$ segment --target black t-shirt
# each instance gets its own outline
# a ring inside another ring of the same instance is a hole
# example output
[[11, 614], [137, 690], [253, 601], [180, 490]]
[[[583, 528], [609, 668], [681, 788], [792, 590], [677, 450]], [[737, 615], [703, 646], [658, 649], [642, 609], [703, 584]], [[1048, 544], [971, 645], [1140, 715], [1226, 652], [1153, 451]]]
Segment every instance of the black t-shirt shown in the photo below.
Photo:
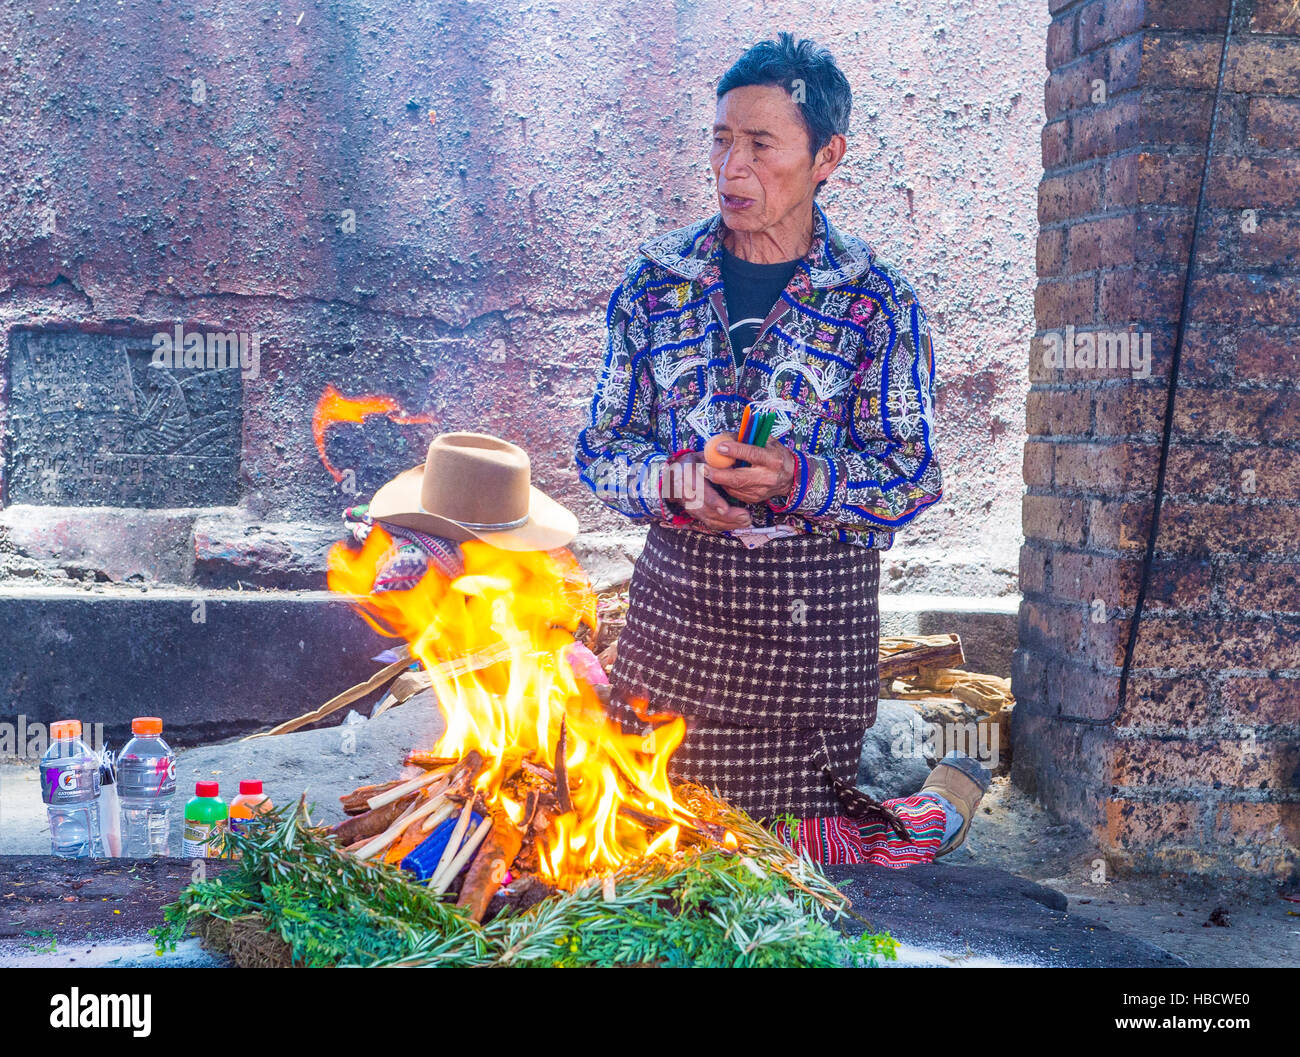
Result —
[[772, 264], [762, 264], [746, 261], [730, 253], [724, 246], [722, 250], [721, 268], [726, 308], [729, 322], [730, 340], [737, 367], [741, 366], [748, 351], [757, 337], [764, 321], [798, 268], [800, 259]]

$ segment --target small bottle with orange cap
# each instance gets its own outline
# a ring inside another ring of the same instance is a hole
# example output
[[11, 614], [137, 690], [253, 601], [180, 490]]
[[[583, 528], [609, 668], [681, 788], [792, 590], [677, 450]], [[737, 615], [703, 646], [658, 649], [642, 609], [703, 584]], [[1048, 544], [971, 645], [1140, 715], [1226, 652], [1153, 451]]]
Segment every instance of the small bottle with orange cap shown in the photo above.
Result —
[[162, 737], [162, 720], [157, 717], [136, 717], [132, 722], [132, 737], [122, 749], [117, 760], [117, 788], [121, 809], [123, 854], [136, 857], [170, 854], [170, 806], [176, 794], [176, 756]]

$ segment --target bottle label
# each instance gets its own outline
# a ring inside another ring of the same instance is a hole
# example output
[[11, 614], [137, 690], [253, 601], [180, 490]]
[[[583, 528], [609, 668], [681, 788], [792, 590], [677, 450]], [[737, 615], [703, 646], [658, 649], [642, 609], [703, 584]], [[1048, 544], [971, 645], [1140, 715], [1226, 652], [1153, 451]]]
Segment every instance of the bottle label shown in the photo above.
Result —
[[138, 799], [170, 797], [176, 793], [175, 762], [174, 757], [160, 757], [156, 758], [131, 756], [120, 757], [117, 765], [118, 779], [121, 795]]
[[193, 858], [220, 857], [226, 828], [226, 821], [210, 822], [187, 819], [183, 827], [182, 857]]
[[99, 797], [101, 782], [98, 762], [88, 760], [80, 763], [57, 762], [39, 767], [44, 803], [55, 805], [85, 802]]

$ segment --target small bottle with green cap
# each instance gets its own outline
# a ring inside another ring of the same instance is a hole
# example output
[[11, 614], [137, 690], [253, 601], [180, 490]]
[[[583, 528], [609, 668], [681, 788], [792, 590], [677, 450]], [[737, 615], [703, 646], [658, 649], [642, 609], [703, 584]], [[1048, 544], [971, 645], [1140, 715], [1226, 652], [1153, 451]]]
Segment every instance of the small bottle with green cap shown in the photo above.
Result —
[[219, 783], [212, 781], [198, 781], [195, 788], [195, 796], [188, 801], [185, 808], [182, 853], [186, 858], [221, 857], [228, 818], [228, 807], [219, 795]]

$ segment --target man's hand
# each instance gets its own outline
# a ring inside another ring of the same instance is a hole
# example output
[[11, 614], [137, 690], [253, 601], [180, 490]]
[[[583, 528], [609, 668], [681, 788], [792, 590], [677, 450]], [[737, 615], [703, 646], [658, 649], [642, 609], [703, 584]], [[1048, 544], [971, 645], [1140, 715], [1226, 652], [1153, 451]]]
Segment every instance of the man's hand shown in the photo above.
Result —
[[784, 445], [778, 443], [763, 447], [728, 440], [716, 447], [720, 454], [727, 455], [751, 464], [743, 468], [733, 467], [725, 469], [705, 467], [705, 476], [732, 496], [746, 503], [764, 503], [775, 497], [785, 500], [793, 486], [799, 462], [792, 451]]
[[747, 508], [733, 506], [704, 479], [708, 471], [701, 452], [691, 452], [677, 461], [681, 471], [665, 475], [664, 497], [679, 502], [687, 513], [706, 527], [716, 531], [726, 531], [751, 526], [752, 518]]

